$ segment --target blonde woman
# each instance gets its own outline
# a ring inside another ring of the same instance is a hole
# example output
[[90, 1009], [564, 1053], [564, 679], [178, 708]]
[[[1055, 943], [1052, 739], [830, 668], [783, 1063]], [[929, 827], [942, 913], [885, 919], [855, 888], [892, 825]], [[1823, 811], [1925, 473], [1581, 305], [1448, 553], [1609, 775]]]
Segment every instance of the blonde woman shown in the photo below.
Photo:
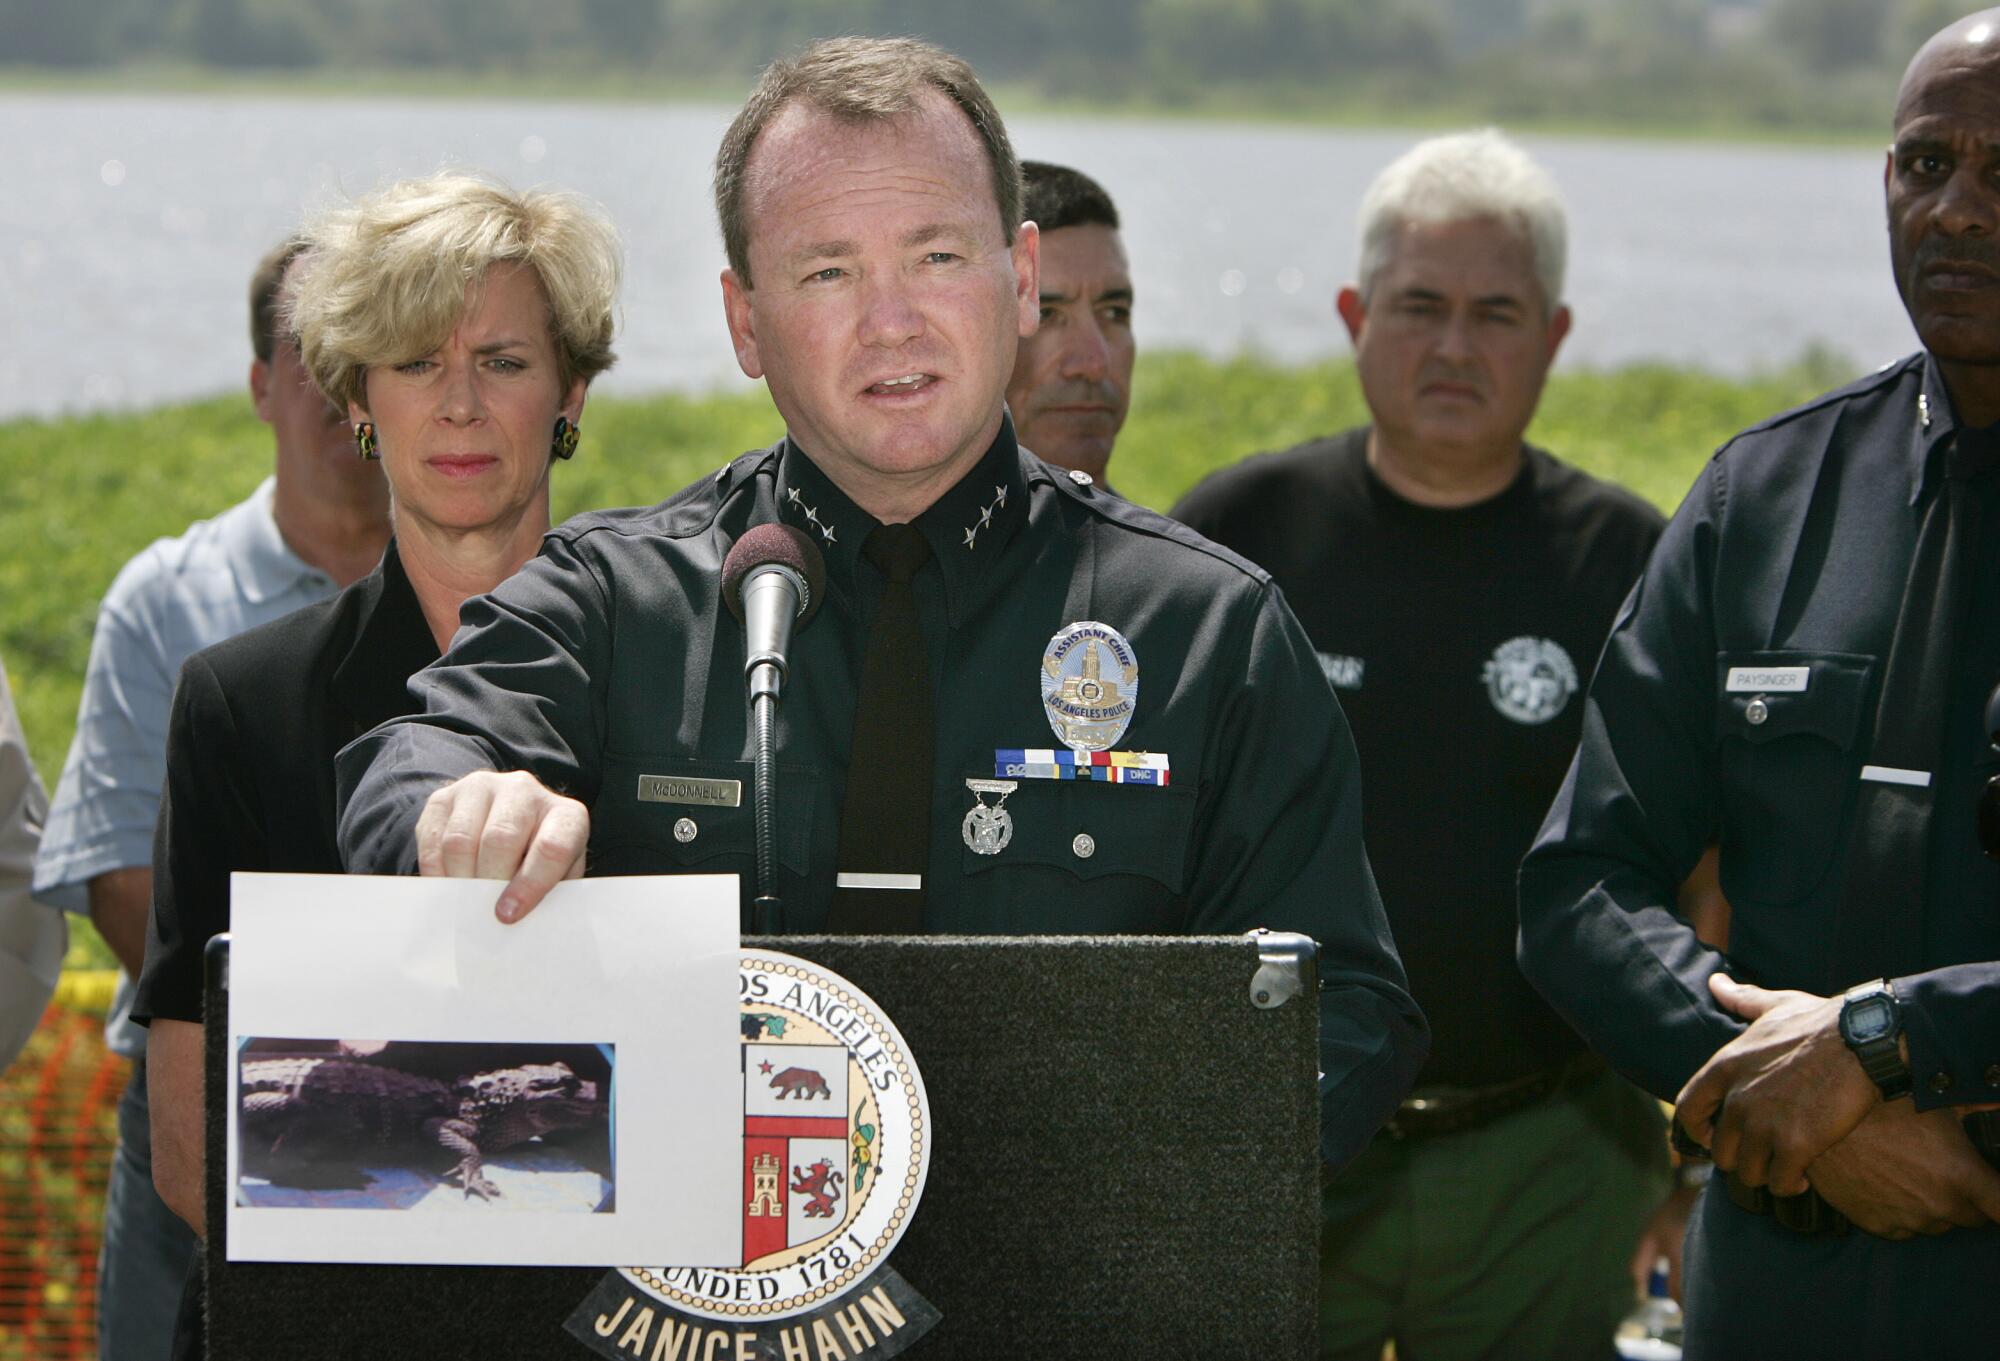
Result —
[[534, 554], [549, 525], [550, 468], [573, 453], [589, 381], [609, 367], [621, 254], [614, 230], [599, 211], [567, 193], [519, 193], [473, 175], [443, 174], [396, 184], [311, 224], [289, 305], [301, 353], [316, 384], [353, 419], [357, 457], [380, 458], [392, 491], [395, 534], [378, 569], [337, 597], [195, 655], [184, 668], [172, 711], [166, 793], [156, 845], [154, 914], [137, 1011], [151, 1026], [155, 1177], [162, 1196], [198, 1233], [202, 1228], [202, 947], [228, 924], [228, 875], [235, 870], [337, 873], [333, 755], [354, 736], [413, 707], [404, 684], [450, 641], [463, 600], [492, 589]]

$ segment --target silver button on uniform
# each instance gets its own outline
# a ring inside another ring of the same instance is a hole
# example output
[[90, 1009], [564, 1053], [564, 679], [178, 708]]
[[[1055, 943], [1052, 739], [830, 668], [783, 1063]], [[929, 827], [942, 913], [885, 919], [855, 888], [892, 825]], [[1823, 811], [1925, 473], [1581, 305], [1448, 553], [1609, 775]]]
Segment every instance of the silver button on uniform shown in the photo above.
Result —
[[681, 817], [674, 823], [673, 834], [676, 840], [684, 845], [695, 840], [699, 830], [693, 819], [686, 817]]
[[1096, 844], [1093, 837], [1086, 833], [1078, 833], [1073, 840], [1072, 848], [1075, 855], [1080, 858], [1087, 859], [1094, 855], [1096, 848]]
[[1769, 718], [1769, 709], [1764, 699], [1760, 696], [1750, 700], [1745, 709], [1745, 718], [1751, 725], [1761, 725]]
[[1079, 469], [1070, 469], [1067, 475], [1073, 483], [1080, 487], [1090, 487], [1094, 483], [1091, 475]]

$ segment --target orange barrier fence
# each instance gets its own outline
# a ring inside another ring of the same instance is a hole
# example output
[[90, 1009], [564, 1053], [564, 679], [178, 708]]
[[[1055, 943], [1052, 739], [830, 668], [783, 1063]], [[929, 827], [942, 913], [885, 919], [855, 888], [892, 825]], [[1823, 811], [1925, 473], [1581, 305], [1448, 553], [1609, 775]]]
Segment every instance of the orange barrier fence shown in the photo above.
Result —
[[0, 1077], [0, 1361], [89, 1361], [96, 1356], [95, 1324], [98, 1251], [106, 1183], [116, 1139], [116, 1108], [130, 1065], [105, 1050], [101, 1029], [115, 974], [69, 973], [24, 1052]]

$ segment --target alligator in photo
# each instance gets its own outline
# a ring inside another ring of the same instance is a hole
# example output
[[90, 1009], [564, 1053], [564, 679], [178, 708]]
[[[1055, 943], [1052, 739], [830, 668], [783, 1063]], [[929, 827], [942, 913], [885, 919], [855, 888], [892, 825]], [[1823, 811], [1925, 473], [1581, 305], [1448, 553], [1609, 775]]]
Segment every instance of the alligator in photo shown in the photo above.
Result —
[[361, 1188], [370, 1182], [363, 1167], [384, 1165], [421, 1167], [451, 1161], [443, 1180], [487, 1201], [501, 1193], [482, 1173], [485, 1158], [545, 1134], [604, 1123], [608, 1109], [594, 1082], [578, 1078], [566, 1063], [528, 1064], [469, 1074], [449, 1083], [352, 1057], [246, 1057], [241, 1069], [239, 1126], [245, 1169], [280, 1184], [317, 1189]]

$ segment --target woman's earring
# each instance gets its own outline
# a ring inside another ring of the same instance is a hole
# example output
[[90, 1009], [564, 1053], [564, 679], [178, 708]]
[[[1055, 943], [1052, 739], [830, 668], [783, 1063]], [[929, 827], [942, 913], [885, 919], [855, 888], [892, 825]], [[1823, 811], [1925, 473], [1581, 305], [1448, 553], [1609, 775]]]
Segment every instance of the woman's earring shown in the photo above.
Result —
[[357, 422], [354, 428], [354, 436], [359, 456], [365, 460], [378, 460], [381, 456], [373, 422]]
[[580, 427], [565, 416], [559, 416], [555, 423], [552, 440], [552, 453], [555, 458], [565, 460], [572, 458], [576, 452], [580, 436]]

